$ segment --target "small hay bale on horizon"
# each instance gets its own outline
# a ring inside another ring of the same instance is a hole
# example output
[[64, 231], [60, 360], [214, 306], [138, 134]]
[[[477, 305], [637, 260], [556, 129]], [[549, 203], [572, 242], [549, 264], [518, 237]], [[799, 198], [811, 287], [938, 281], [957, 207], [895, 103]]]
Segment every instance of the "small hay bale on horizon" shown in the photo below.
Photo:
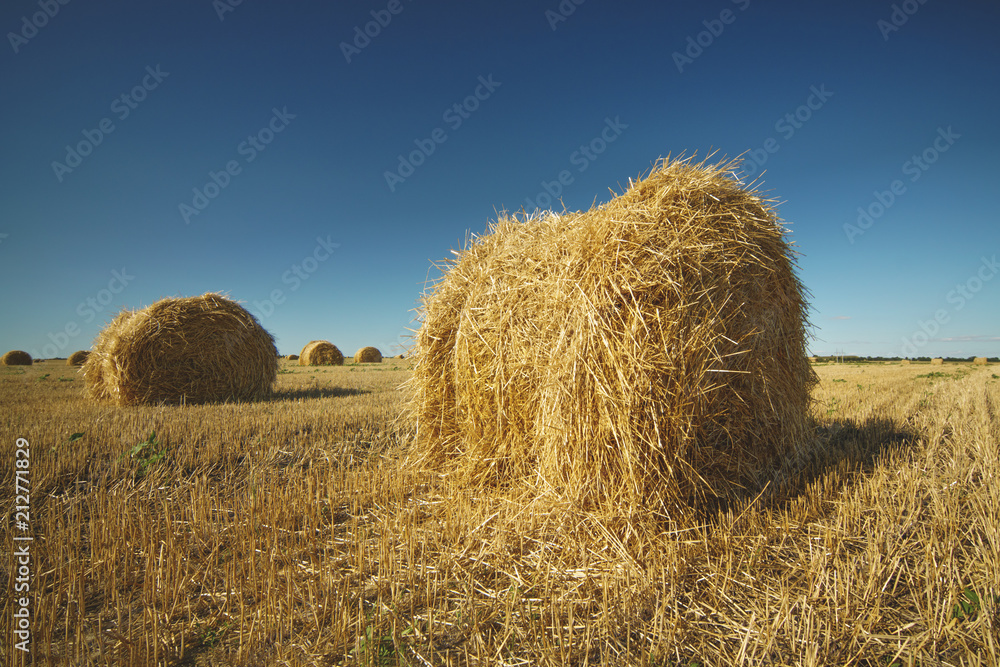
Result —
[[382, 360], [382, 354], [377, 348], [368, 346], [358, 350], [354, 356], [354, 363], [380, 363]]
[[973, 361], [974, 366], [975, 365], [987, 365], [988, 361], [987, 357], [976, 357]]
[[70, 355], [70, 356], [67, 360], [67, 365], [72, 366], [82, 366], [91, 352], [83, 350], [79, 350]]
[[1, 364], [6, 366], [27, 365], [33, 365], [33, 360], [30, 354], [21, 350], [11, 350], [4, 354], [0, 362]]
[[328, 341], [322, 340], [314, 340], [307, 344], [301, 352], [298, 361], [300, 365], [305, 366], [328, 365], [344, 365], [344, 356], [337, 347]]
[[297, 361], [300, 357], [296, 354], [292, 354], [287, 356], [288, 360], [293, 361]]
[[417, 333], [409, 408], [417, 429], [410, 464], [439, 472], [464, 488], [513, 488], [526, 499], [569, 502], [579, 507], [676, 516], [713, 497], [735, 497], [764, 485], [782, 461], [804, 450], [812, 436], [807, 411], [816, 377], [806, 356], [805, 291], [795, 273], [794, 255], [771, 203], [735, 180], [736, 160], [712, 165], [668, 158], [610, 202], [587, 211], [522, 218], [503, 216], [442, 266], [445, 275], [423, 294], [421, 327]]
[[908, 365], [912, 362], [908, 359], [902, 359], [900, 362], [901, 365]]
[[930, 360], [931, 365], [942, 365], [943, 363], [943, 358], [934, 358]]
[[91, 398], [107, 400], [122, 406], [259, 400], [270, 395], [277, 376], [278, 360], [273, 338], [246, 309], [221, 294], [207, 293], [198, 297], [164, 298], [141, 310], [123, 309], [98, 335], [82, 369]]

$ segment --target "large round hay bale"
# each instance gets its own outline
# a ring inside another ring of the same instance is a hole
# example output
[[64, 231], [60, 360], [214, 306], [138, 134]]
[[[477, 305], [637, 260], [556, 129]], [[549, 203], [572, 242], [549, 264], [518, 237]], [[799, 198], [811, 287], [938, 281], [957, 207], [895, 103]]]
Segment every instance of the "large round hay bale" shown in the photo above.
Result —
[[290, 354], [292, 355], [288, 355], [288, 360], [291, 361], [295, 361], [299, 359], [299, 355], [295, 354]]
[[82, 366], [86, 360], [89, 355], [89, 351], [79, 350], [70, 355], [70, 356], [67, 360], [67, 365], [72, 366]]
[[932, 366], [933, 365], [942, 365], [943, 363], [943, 358], [932, 358], [930, 362]]
[[355, 363], [378, 363], [382, 361], [382, 353], [376, 348], [371, 346], [362, 348], [355, 353], [354, 360]]
[[901, 365], [908, 365], [912, 362], [908, 359], [904, 359], [900, 361]]
[[163, 299], [144, 309], [133, 311], [125, 309], [98, 334], [82, 370], [91, 396], [121, 405], [194, 403], [255, 400], [269, 396], [279, 368], [273, 338], [248, 311], [235, 302], [219, 294], [208, 293], [198, 297]]
[[344, 357], [340, 350], [330, 342], [322, 340], [317, 340], [309, 342], [303, 349], [299, 357], [299, 365], [307, 366], [324, 365], [344, 365]]
[[25, 351], [17, 350], [11, 350], [4, 354], [0, 361], [4, 365], [8, 366], [23, 365], [32, 365], [33, 361], [31, 355]]
[[547, 494], [586, 506], [645, 508], [672, 514], [708, 497], [737, 494], [762, 485], [782, 459], [800, 451], [810, 438], [807, 410], [816, 376], [807, 361], [804, 294], [784, 230], [770, 203], [732, 178], [736, 161], [712, 166], [668, 159], [611, 202], [583, 213], [549, 214], [526, 220], [503, 217], [446, 264], [446, 275], [423, 296], [422, 325], [416, 338], [412, 409], [417, 429], [414, 460], [469, 486], [526, 484], [537, 499]]
[[987, 365], [988, 361], [987, 357], [975, 357], [973, 361], [974, 365]]

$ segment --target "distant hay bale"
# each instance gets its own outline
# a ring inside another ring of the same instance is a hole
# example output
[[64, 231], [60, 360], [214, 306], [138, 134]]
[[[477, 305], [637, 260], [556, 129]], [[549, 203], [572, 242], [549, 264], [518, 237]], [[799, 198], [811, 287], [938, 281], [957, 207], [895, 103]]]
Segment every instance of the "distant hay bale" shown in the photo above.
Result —
[[297, 360], [299, 359], [299, 355], [293, 354], [289, 355], [288, 356], [288, 360], [292, 361]]
[[941, 358], [934, 358], [930, 360], [931, 365], [942, 365], [943, 363], [943, 359]]
[[973, 360], [974, 365], [987, 365], [988, 361], [986, 357], [977, 357]]
[[123, 405], [195, 403], [258, 400], [270, 394], [277, 375], [278, 363], [274, 339], [251, 314], [238, 304], [219, 294], [208, 293], [197, 297], [163, 299], [142, 310], [124, 310], [98, 334], [82, 370], [91, 397]]
[[382, 361], [382, 354], [376, 347], [364, 347], [357, 351], [354, 357], [355, 363], [378, 363]]
[[908, 365], [911, 363], [909, 359], [904, 359], [900, 361], [901, 365]]
[[795, 273], [793, 255], [772, 205], [731, 177], [737, 161], [712, 165], [667, 160], [613, 201], [586, 212], [528, 218], [502, 217], [445, 265], [446, 273], [423, 297], [422, 325], [417, 335], [410, 410], [418, 430], [411, 463], [433, 469], [466, 486], [526, 487], [535, 500], [553, 496], [589, 507], [644, 508], [671, 515], [712, 496], [731, 496], [762, 485], [782, 459], [801, 451], [811, 435], [807, 412], [816, 378], [805, 355], [805, 293]]
[[67, 365], [72, 366], [82, 366], [85, 362], [90, 353], [88, 351], [80, 350], [73, 353], [67, 360]]
[[404, 354], [397, 354], [395, 358], [399, 359], [403, 359], [405, 358]]
[[807, 358], [810, 363], [815, 363], [817, 362], [817, 358], [815, 356], [811, 356]]
[[305, 346], [301, 352], [298, 360], [300, 365], [305, 366], [328, 365], [344, 365], [344, 356], [337, 347], [328, 341], [316, 340], [309, 343]]
[[0, 360], [4, 366], [27, 365], [32, 365], [33, 361], [31, 356], [29, 353], [19, 350], [10, 350]]

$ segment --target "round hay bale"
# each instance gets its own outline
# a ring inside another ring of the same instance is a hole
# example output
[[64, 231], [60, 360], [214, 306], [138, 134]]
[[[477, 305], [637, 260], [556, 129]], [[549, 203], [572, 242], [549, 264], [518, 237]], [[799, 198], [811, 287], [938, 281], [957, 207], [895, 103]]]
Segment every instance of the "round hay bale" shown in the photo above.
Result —
[[376, 348], [371, 346], [362, 348], [355, 353], [354, 360], [355, 363], [380, 363], [382, 360], [382, 353]]
[[25, 365], [32, 365], [33, 361], [31, 355], [25, 351], [17, 350], [11, 350], [2, 356], [2, 364], [6, 366]]
[[90, 353], [88, 351], [80, 350], [73, 353], [67, 360], [67, 365], [72, 366], [82, 366], [85, 362]]
[[987, 357], [976, 357], [973, 361], [974, 365], [987, 365], [988, 361]]
[[300, 365], [306, 366], [325, 365], [344, 365], [344, 356], [337, 347], [328, 341], [318, 340], [309, 342], [302, 350], [298, 360]]
[[472, 487], [524, 485], [537, 501], [548, 495], [583, 506], [641, 509], [674, 515], [705, 499], [743, 493], [769, 480], [782, 459], [800, 452], [812, 433], [806, 414], [816, 377], [805, 354], [805, 292], [796, 275], [792, 250], [771, 204], [732, 178], [737, 160], [712, 166], [668, 159], [618, 197], [587, 212], [529, 218], [502, 217], [445, 265], [446, 273], [423, 297], [421, 327], [417, 335], [410, 410], [418, 428], [412, 463], [440, 471], [458, 483]]
[[904, 359], [900, 361], [901, 365], [908, 365], [912, 362], [908, 359]]
[[198, 297], [163, 299], [144, 309], [133, 311], [125, 309], [98, 334], [82, 370], [91, 397], [123, 405], [192, 403], [259, 400], [270, 394], [277, 375], [278, 365], [274, 339], [249, 312], [235, 302], [219, 294], [207, 293]]
[[934, 358], [930, 360], [931, 365], [942, 365], [943, 363], [943, 358]]
[[300, 355], [292, 354], [288, 356], [288, 360], [293, 361], [298, 360]]

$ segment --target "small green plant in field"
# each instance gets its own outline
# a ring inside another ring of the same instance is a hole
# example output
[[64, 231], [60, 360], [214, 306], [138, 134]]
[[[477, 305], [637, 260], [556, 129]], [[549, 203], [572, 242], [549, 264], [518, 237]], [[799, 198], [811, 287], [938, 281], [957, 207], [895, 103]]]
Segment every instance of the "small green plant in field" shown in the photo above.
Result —
[[975, 590], [971, 588], [966, 588], [960, 597], [958, 602], [953, 606], [952, 613], [953, 618], [961, 621], [967, 618], [971, 620], [975, 618], [981, 609], [981, 602], [979, 597]]
[[58, 443], [52, 447], [50, 451], [55, 451], [62, 446], [77, 441], [85, 435], [85, 432], [77, 432], [70, 435], [66, 442], [62, 443]]
[[[964, 590], [957, 603], [953, 606], [952, 613], [952, 617], [958, 621], [969, 620], [974, 620], [982, 610], [982, 602], [977, 592], [969, 586]], [[995, 605], [1000, 605], [1000, 595], [993, 595], [993, 600]]]
[[[365, 663], [383, 666], [398, 665], [395, 645], [390, 635], [375, 636], [374, 626], [369, 624], [365, 631], [365, 636], [360, 639], [354, 653], [356, 657], [363, 657]], [[412, 627], [407, 629], [412, 631]]]
[[122, 455], [123, 459], [126, 455], [130, 458], [139, 462], [139, 474], [144, 475], [153, 466], [165, 458], [166, 454], [166, 449], [160, 449], [161, 444], [157, 441], [155, 431], [152, 431], [146, 440], [137, 444], [128, 452]]
[[38, 378], [37, 377], [38, 381], [43, 381], [47, 379], [50, 375], [51, 374], [46, 373]]
[[938, 371], [934, 371], [929, 373], [915, 376], [915, 378], [926, 378], [930, 379], [941, 378], [946, 378], [951, 377], [949, 374]]
[[221, 641], [223, 637], [233, 624], [232, 620], [227, 622], [220, 626], [210, 628], [201, 633], [200, 638], [202, 645], [208, 647], [214, 647]]
[[840, 401], [836, 396], [830, 399], [826, 413], [828, 416], [836, 412], [839, 406]]
[[992, 379], [1000, 379], [1000, 375], [998, 375], [994, 373], [993, 375], [992, 373]]
[[836, 378], [832, 380], [832, 381], [836, 383], [846, 383], [846, 379], [842, 379]]
[[61, 382], [72, 382], [76, 379], [74, 378], [66, 378], [61, 376], [57, 379]]

